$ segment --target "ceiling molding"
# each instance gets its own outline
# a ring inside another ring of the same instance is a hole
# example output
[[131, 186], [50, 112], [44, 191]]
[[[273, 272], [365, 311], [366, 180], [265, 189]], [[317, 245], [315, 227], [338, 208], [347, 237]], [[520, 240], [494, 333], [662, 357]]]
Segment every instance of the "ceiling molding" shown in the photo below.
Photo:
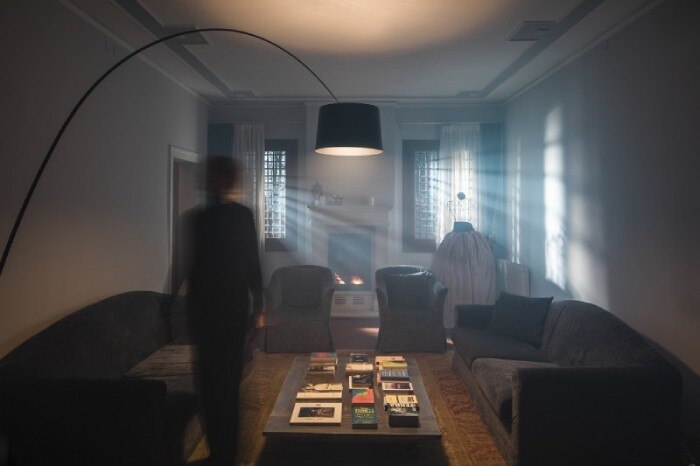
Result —
[[499, 86], [509, 79], [523, 67], [584, 18], [601, 4], [604, 0], [584, 0], [560, 21], [555, 23], [551, 29], [543, 36], [535, 42], [519, 57], [497, 76], [479, 92], [478, 97], [486, 97], [494, 91]]
[[[234, 92], [210, 69], [185, 47], [181, 41], [171, 40], [163, 43], [169, 48], [227, 98], [234, 98]], [[160, 38], [172, 33], [172, 27], [168, 27], [163, 25], [136, 0], [112, 0], [118, 5], [138, 23], [153, 35], [154, 38]]]
[[[120, 37], [111, 31], [68, 0], [58, 0], [63, 6], [111, 40], [128, 52], [131, 52], [137, 49], [126, 42]], [[195, 91], [190, 87], [183, 83], [176, 77], [161, 67], [156, 63], [143, 54], [139, 54], [133, 58], [139, 60], [151, 67], [173, 82], [184, 91], [193, 96], [203, 103], [208, 107], [212, 107], [212, 102], [204, 97], [199, 93]]]
[[503, 104], [507, 104], [516, 99], [565, 67], [618, 32], [641, 16], [659, 5], [664, 0], [649, 0], [648, 2], [640, 6], [615, 24], [611, 26], [601, 34], [583, 46], [578, 50], [527, 84], [516, 91], [509, 97], [502, 101]]

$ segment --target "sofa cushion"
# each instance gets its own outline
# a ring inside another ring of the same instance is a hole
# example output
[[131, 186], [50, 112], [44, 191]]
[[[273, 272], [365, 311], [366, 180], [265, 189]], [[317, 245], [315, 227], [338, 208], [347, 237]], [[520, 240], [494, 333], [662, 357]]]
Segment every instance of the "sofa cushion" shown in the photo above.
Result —
[[500, 334], [481, 329], [455, 327], [452, 332], [452, 339], [456, 351], [470, 369], [475, 360], [479, 358], [496, 358], [531, 361], [546, 362], [546, 355], [541, 351], [530, 344], [520, 340]]
[[512, 399], [513, 395], [512, 378], [514, 370], [522, 368], [543, 367], [558, 367], [553, 363], [514, 360], [486, 358], [482, 358], [474, 361], [471, 369], [475, 380], [481, 391], [493, 410], [504, 424], [510, 425], [512, 421]]
[[193, 451], [203, 434], [203, 428], [202, 421], [199, 415], [201, 408], [200, 399], [195, 381], [195, 375], [197, 368], [195, 347], [190, 345], [172, 344], [159, 349], [127, 372], [126, 377], [164, 381], [167, 387], [167, 391], [164, 409], [165, 431], [165, 443], [168, 447], [169, 464], [178, 464]]
[[188, 375], [196, 373], [196, 353], [194, 345], [175, 344], [171, 344], [160, 348], [128, 371], [125, 376], [129, 378], [143, 378], [164, 377]]
[[434, 282], [434, 277], [431, 273], [422, 273], [393, 275], [389, 274], [384, 277], [388, 298], [388, 304], [391, 309], [402, 309], [406, 308], [417, 309], [427, 309], [429, 305], [429, 290], [432, 286]]
[[502, 292], [495, 304], [491, 320], [488, 327], [490, 331], [513, 337], [532, 344], [538, 347], [542, 345], [542, 335], [545, 325], [545, 321], [553, 298], [530, 298]]
[[645, 341], [643, 337], [613, 314], [593, 304], [577, 301], [564, 301], [553, 304], [553, 323], [551, 333], [543, 347], [550, 361], [555, 362], [561, 366], [622, 366], [638, 364], [666, 365], [665, 360]]

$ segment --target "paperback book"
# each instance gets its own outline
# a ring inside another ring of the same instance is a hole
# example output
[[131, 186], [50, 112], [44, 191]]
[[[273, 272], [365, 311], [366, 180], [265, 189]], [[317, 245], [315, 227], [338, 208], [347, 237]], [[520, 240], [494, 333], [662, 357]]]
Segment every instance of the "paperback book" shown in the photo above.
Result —
[[345, 373], [349, 374], [373, 373], [374, 367], [371, 363], [347, 363], [345, 367]]
[[310, 355], [310, 362], [313, 363], [333, 364], [337, 365], [338, 358], [336, 352], [312, 352]]
[[383, 399], [384, 401], [385, 410], [387, 409], [388, 405], [398, 404], [398, 396], [396, 395], [384, 395]]
[[341, 425], [342, 403], [315, 403], [299, 402], [295, 403], [290, 421], [290, 425]]
[[407, 369], [408, 365], [406, 361], [385, 361], [377, 365], [379, 370], [386, 369]]
[[389, 426], [394, 427], [419, 427], [419, 417], [417, 408], [407, 407], [391, 407], [386, 411], [389, 418]]
[[413, 408], [419, 411], [419, 405], [417, 401], [417, 397], [414, 395], [384, 395], [384, 410], [387, 411], [391, 408], [406, 408], [404, 407]]
[[391, 394], [393, 393], [397, 394], [402, 393], [413, 393], [413, 387], [412, 383], [408, 382], [382, 382], [381, 387], [383, 392]]
[[349, 359], [350, 363], [370, 363], [369, 356], [368, 354], [364, 353], [351, 353]]
[[332, 365], [322, 365], [324, 366], [309, 365], [307, 372], [307, 379], [319, 378], [323, 378], [334, 379], [336, 374], [336, 366]]
[[404, 405], [409, 405], [415, 406], [418, 410], [419, 408], [419, 404], [416, 395], [410, 394], [412, 395], [398, 395], [398, 403]]
[[406, 361], [404, 357], [399, 355], [396, 355], [392, 356], [376, 356], [375, 359], [375, 365], [379, 365], [383, 364], [387, 362], [401, 362], [405, 363]]
[[348, 377], [349, 381], [348, 386], [349, 384], [349, 389], [363, 388], [367, 388], [372, 387], [372, 374], [353, 374]]
[[397, 381], [410, 381], [409, 371], [405, 369], [386, 369], [378, 371], [382, 382]]
[[354, 406], [354, 404], [369, 404], [374, 405], [374, 392], [372, 388], [362, 388], [360, 389], [351, 389], [351, 402]]
[[296, 399], [299, 400], [342, 400], [342, 383], [320, 383], [316, 384], [310, 383], [306, 383], [301, 388], [299, 392], [297, 392]]
[[356, 405], [352, 405], [352, 424], [353, 428], [373, 429], [377, 429], [377, 421], [376, 410], [374, 406]]

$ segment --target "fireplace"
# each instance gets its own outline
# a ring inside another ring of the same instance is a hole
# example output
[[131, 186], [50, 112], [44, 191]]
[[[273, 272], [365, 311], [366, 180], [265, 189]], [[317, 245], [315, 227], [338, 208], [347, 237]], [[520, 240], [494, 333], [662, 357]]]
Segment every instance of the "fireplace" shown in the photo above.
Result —
[[373, 263], [372, 232], [364, 232], [360, 233], [328, 233], [328, 265], [334, 274], [335, 282], [335, 290], [340, 291], [371, 291], [371, 287]]
[[332, 316], [354, 316], [375, 317], [377, 313], [374, 278], [375, 270], [387, 264], [389, 215], [390, 207], [384, 206], [346, 205], [323, 206], [309, 205], [307, 219], [308, 233], [306, 245], [308, 263], [326, 266], [333, 271], [335, 278], [335, 292], [333, 296]]

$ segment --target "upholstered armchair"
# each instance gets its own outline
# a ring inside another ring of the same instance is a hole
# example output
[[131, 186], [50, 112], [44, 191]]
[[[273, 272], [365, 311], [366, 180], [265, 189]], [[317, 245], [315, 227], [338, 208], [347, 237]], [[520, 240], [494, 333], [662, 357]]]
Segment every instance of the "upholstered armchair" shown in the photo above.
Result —
[[334, 283], [331, 269], [312, 265], [280, 267], [274, 271], [269, 284], [265, 291], [265, 351], [269, 353], [294, 352], [330, 351], [334, 349], [330, 328], [330, 315]]
[[444, 352], [446, 348], [446, 338], [443, 320], [443, 308], [448, 289], [438, 282], [433, 273], [426, 268], [415, 266], [393, 266], [376, 270], [375, 276], [380, 319], [380, 326], [377, 344], [377, 350], [381, 352]]

